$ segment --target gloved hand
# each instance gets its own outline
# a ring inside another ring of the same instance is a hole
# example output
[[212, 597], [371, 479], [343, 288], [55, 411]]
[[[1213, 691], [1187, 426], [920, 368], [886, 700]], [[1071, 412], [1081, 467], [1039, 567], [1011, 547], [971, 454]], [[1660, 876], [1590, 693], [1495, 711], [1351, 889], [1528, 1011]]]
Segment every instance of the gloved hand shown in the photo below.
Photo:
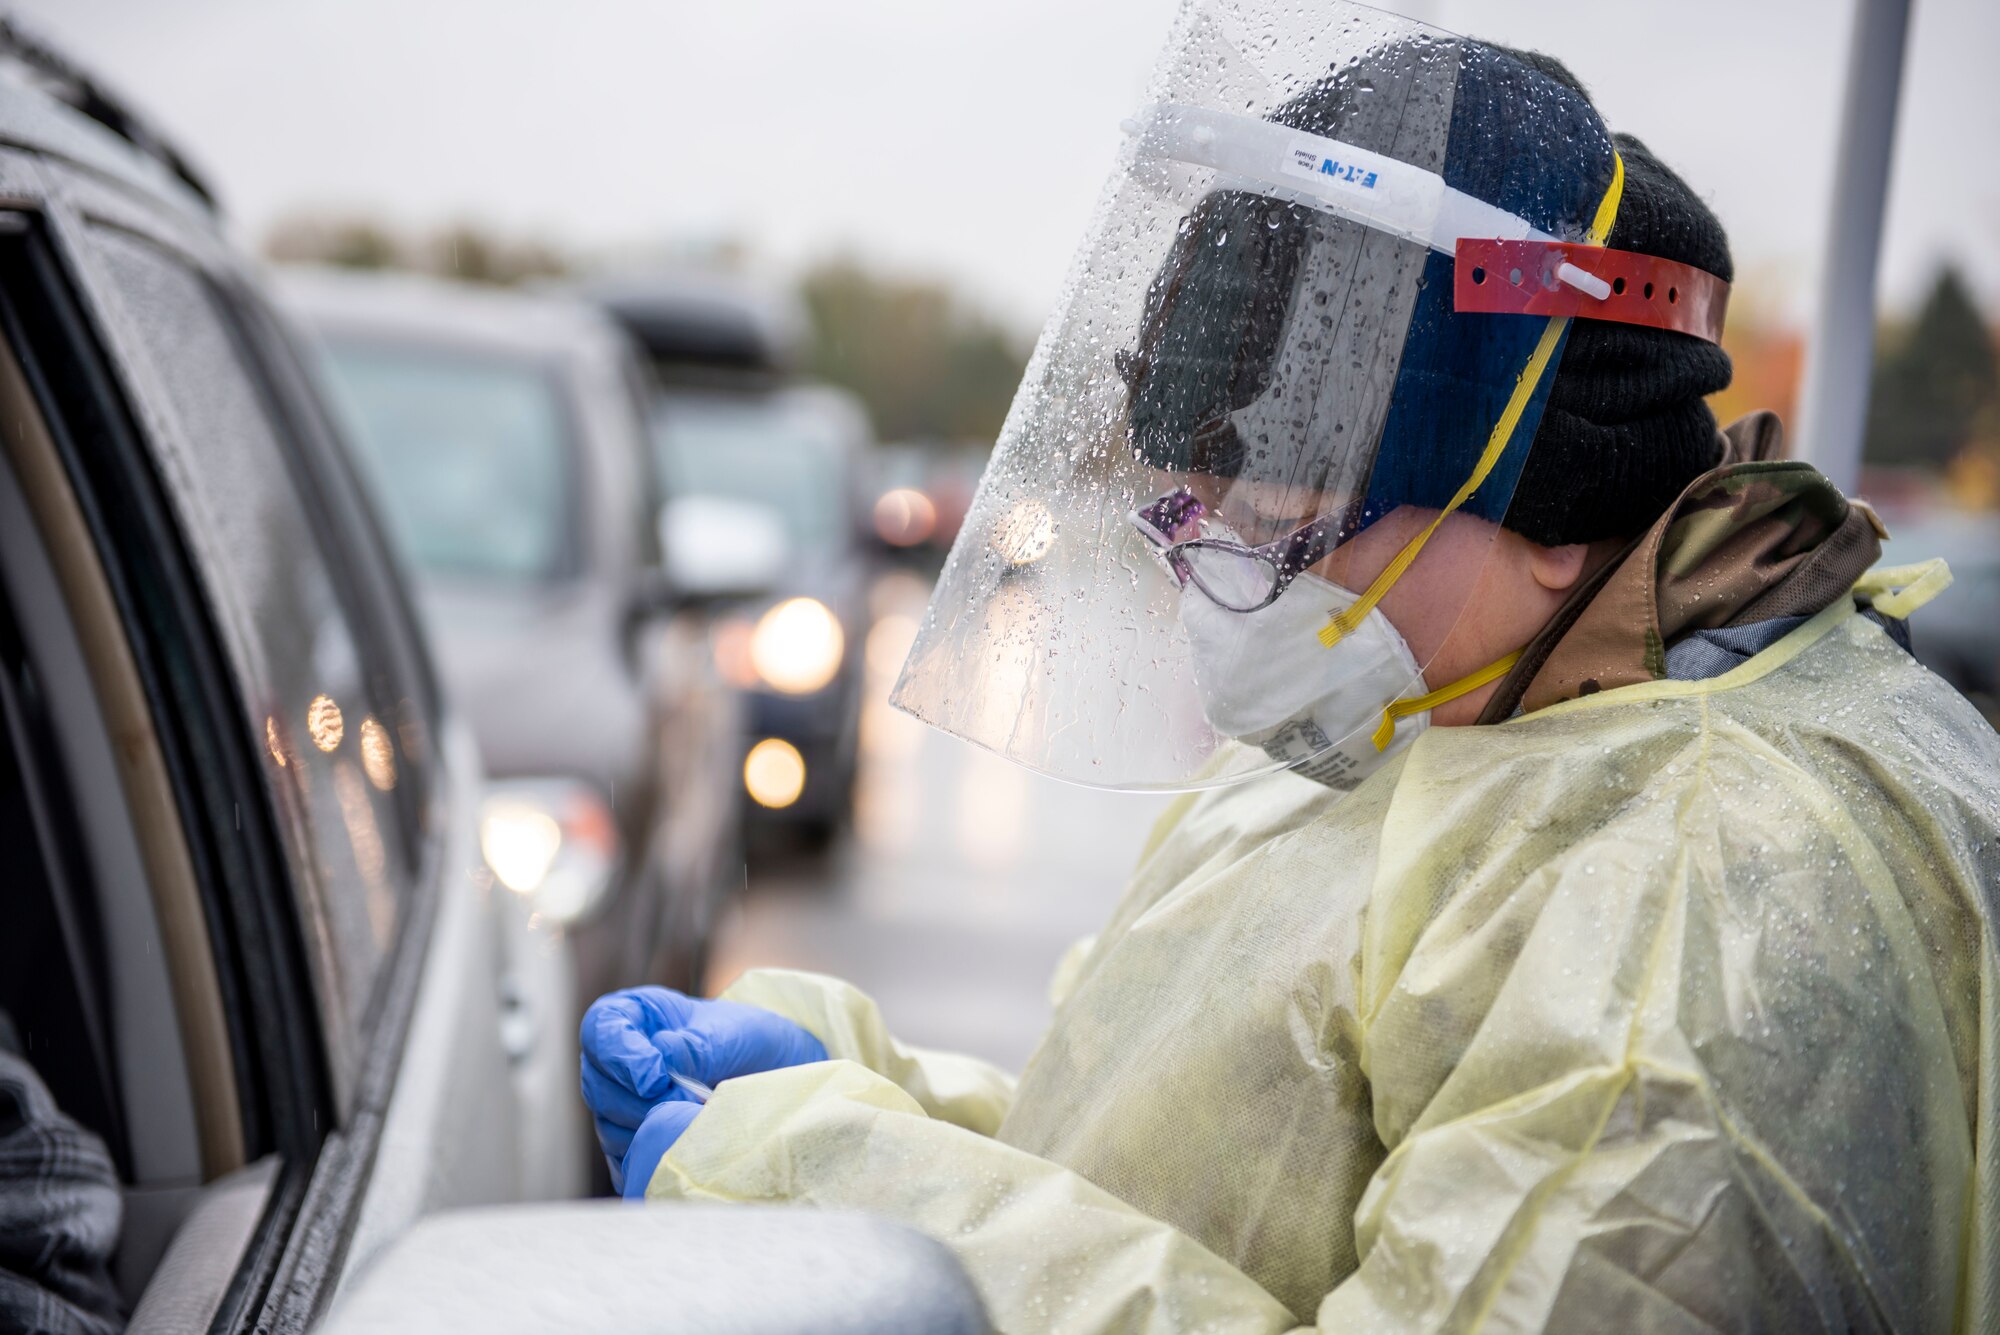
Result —
[[620, 990], [600, 998], [587, 1010], [581, 1025], [581, 1086], [617, 1189], [641, 1194], [660, 1158], [699, 1112], [697, 1097], [672, 1079], [674, 1073], [688, 1074], [708, 1086], [739, 1076], [827, 1059], [821, 1042], [800, 1026], [768, 1010], [731, 1002], [700, 1000], [660, 986]]
[[625, 1200], [642, 1200], [660, 1161], [701, 1111], [702, 1105], [692, 1101], [676, 1099], [656, 1104], [635, 1132], [630, 1133], [630, 1147], [624, 1156], [622, 1164], [614, 1163], [612, 1169], [614, 1187]]

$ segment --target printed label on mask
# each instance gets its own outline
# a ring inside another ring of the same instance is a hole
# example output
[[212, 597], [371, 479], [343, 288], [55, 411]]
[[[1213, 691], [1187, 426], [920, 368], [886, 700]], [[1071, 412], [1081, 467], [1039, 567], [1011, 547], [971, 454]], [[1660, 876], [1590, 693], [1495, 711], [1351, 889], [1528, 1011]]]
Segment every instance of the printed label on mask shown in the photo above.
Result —
[[1332, 788], [1345, 791], [1355, 788], [1367, 775], [1367, 771], [1362, 770], [1353, 755], [1343, 749], [1330, 749], [1318, 757], [1294, 767], [1294, 772]]
[[1348, 749], [1333, 746], [1323, 730], [1309, 718], [1290, 721], [1257, 743], [1273, 759], [1290, 764], [1293, 772], [1335, 789], [1345, 791], [1355, 788], [1375, 766], [1364, 767]]
[[1327, 749], [1331, 741], [1311, 718], [1298, 718], [1280, 725], [1269, 734], [1257, 740], [1257, 744], [1274, 759], [1286, 762], [1305, 760]]

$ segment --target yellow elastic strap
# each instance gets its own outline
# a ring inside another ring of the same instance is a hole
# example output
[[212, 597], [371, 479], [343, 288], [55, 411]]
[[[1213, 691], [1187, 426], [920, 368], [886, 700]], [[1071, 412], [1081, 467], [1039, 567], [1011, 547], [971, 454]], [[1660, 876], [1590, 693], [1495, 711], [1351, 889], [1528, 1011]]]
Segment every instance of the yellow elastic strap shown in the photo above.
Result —
[[1952, 585], [1953, 576], [1946, 562], [1939, 557], [1914, 564], [1870, 570], [1856, 585], [1856, 591], [1869, 595], [1872, 608], [1888, 618], [1906, 619]]
[[[1354, 631], [1407, 570], [1448, 515], [1463, 505], [1485, 480], [1504, 453], [1566, 327], [1568, 317], [1550, 317], [1472, 473], [1439, 515], [1401, 550], [1353, 605], [1334, 615], [1318, 636], [1323, 645], [1330, 648]], [[1614, 175], [1596, 211], [1587, 238], [1588, 245], [1602, 246], [1616, 219], [1624, 182], [1623, 158], [1614, 151]]]
[[1400, 719], [1430, 710], [1462, 696], [1504, 676], [1513, 669], [1523, 655], [1520, 649], [1455, 682], [1419, 697], [1392, 701], [1383, 711], [1383, 719], [1371, 739], [1378, 752], [1386, 750], [1393, 740], [1397, 723]]

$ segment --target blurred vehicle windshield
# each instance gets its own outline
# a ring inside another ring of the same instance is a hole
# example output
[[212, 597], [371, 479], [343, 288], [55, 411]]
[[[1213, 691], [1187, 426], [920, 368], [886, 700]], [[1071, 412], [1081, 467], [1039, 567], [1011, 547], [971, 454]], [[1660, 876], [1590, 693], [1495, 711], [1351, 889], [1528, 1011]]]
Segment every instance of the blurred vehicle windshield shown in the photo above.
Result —
[[524, 583], [566, 574], [573, 552], [569, 430], [557, 386], [551, 376], [531, 361], [413, 345], [335, 337], [327, 340], [328, 358], [338, 393], [351, 414], [362, 463], [405, 558], [421, 573]]
[[658, 405], [652, 429], [664, 488], [670, 497], [705, 496], [752, 503], [769, 508], [781, 519], [794, 552], [822, 549], [838, 545], [848, 519], [838, 422], [820, 417], [776, 396], [674, 396]]

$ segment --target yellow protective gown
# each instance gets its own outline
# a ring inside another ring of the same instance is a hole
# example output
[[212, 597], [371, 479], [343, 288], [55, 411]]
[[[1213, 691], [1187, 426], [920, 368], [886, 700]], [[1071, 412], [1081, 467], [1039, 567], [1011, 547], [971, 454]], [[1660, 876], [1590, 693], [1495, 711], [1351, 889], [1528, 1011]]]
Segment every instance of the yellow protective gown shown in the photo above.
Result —
[[2000, 887], [2000, 741], [1969, 706], [1842, 599], [1762, 654], [1713, 681], [1626, 686], [1489, 727], [1433, 729], [1346, 800], [1290, 775], [1182, 801], [1162, 823], [1120, 908], [1085, 959], [1017, 1088], [991, 1067], [896, 1046], [867, 998], [832, 980], [779, 971], [748, 974], [728, 995], [787, 1014], [820, 1037], [836, 1061], [727, 1082], [660, 1166], [648, 1198], [800, 1202], [881, 1212], [932, 1233], [956, 1249], [1003, 1331], [1610, 1331], [2000, 1330], [2000, 1158], [1990, 1112], [2000, 1091], [2000, 984], [1990, 924]]

